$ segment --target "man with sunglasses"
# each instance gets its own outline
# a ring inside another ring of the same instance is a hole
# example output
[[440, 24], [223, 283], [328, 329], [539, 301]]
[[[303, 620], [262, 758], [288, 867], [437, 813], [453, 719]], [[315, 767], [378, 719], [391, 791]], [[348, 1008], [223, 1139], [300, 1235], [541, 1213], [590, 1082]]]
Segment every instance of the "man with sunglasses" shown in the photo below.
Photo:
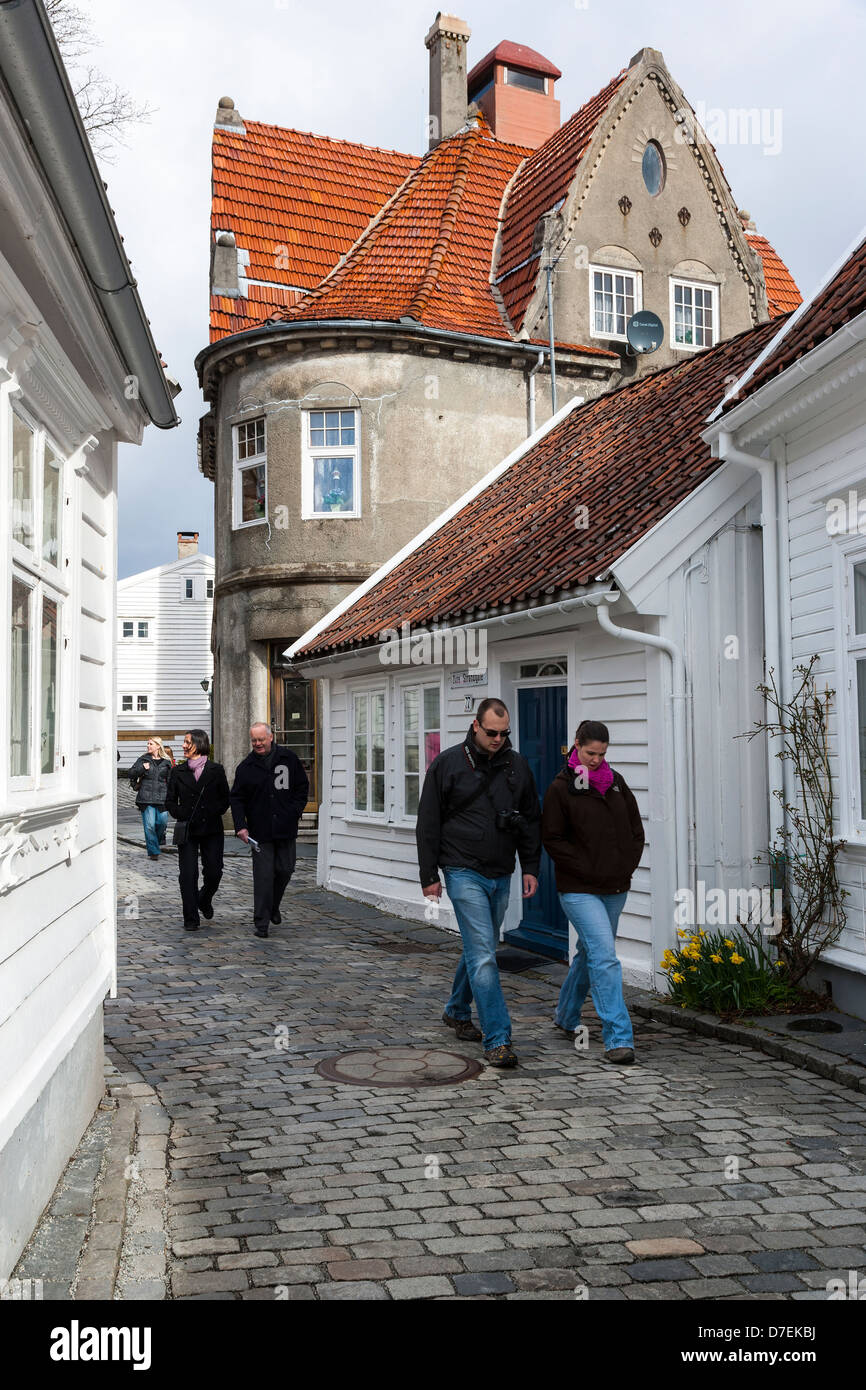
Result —
[[[516, 853], [520, 859], [524, 899], [536, 893], [541, 850], [541, 814], [538, 794], [529, 763], [510, 745], [509, 713], [502, 701], [491, 697], [482, 701], [464, 742], [440, 753], [429, 766], [423, 785], [416, 825], [421, 887], [430, 901], [441, 898], [440, 865], [464, 945], [443, 1019], [460, 1040], [483, 1041], [485, 1059], [494, 1067], [513, 1068], [518, 1060], [511, 1046], [511, 1024], [501, 985], [496, 957], [500, 926], [506, 912]], [[471, 1022], [471, 1002], [475, 998], [482, 1032]]]

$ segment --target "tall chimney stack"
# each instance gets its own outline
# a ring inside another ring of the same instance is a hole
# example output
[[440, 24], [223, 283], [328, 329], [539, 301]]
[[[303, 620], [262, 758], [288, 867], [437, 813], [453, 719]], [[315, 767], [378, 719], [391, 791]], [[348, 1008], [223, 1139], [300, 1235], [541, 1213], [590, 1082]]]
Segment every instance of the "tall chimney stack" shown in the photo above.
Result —
[[465, 124], [467, 116], [467, 73], [466, 48], [471, 32], [467, 22], [455, 16], [439, 12], [425, 39], [425, 45], [430, 52], [429, 127], [429, 149], [433, 148], [442, 140], [452, 135]]
[[177, 531], [178, 559], [183, 559], [198, 552], [199, 532]]

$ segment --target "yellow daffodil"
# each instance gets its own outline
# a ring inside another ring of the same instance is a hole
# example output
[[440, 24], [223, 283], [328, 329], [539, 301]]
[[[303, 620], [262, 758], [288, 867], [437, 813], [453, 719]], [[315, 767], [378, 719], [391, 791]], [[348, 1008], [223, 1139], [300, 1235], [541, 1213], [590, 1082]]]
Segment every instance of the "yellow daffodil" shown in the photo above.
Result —
[[784, 968], [785, 964], [784, 960], [778, 960], [775, 963], [776, 968]]
[[672, 977], [674, 983], [679, 984], [684, 982], [684, 975], [681, 973], [675, 973]]
[[714, 963], [721, 963], [723, 959], [721, 955], [717, 954], [712, 954], [711, 958]]
[[698, 967], [694, 966], [690, 966], [692, 967], [689, 967], [690, 973], [698, 973]]
[[689, 936], [689, 932], [683, 929], [678, 929], [677, 932], [678, 937], [685, 938]]
[[730, 961], [736, 965], [744, 962], [744, 958], [735, 952], [730, 956]]
[[735, 948], [735, 943], [733, 940], [725, 938], [723, 944], [731, 948]]

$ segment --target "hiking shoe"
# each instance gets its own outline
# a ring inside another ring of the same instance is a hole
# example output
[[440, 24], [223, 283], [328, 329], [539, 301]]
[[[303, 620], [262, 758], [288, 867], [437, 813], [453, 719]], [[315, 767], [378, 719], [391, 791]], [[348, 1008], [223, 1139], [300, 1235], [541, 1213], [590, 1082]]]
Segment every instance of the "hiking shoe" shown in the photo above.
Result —
[[485, 1060], [490, 1066], [498, 1068], [512, 1068], [518, 1066], [518, 1059], [510, 1044], [504, 1044], [485, 1051], [484, 1056]]
[[441, 1021], [454, 1030], [458, 1040], [478, 1042], [482, 1040], [483, 1036], [480, 1030], [472, 1023], [471, 1019], [459, 1020], [444, 1011]]
[[555, 1020], [554, 1019], [553, 1025], [556, 1030], [571, 1041], [573, 1042], [576, 1036], [576, 1030], [571, 1030], [566, 1028]]
[[615, 1064], [633, 1064], [635, 1060], [634, 1050], [629, 1047], [622, 1047], [605, 1051], [604, 1055], [605, 1061]]

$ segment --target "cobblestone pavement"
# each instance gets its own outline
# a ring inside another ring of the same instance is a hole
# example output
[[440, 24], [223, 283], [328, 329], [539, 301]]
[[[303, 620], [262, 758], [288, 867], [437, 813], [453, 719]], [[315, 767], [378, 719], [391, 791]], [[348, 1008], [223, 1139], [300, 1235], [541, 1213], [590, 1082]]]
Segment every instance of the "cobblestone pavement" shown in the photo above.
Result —
[[[368, 1088], [327, 1080], [315, 1065], [342, 1052], [386, 1046], [446, 1048], [478, 1060], [479, 1045], [459, 1042], [439, 1021], [458, 951], [456, 938], [425, 925], [407, 923], [315, 888], [313, 860], [302, 861], [283, 903], [283, 924], [265, 941], [251, 935], [249, 861], [230, 859], [213, 921], [195, 934], [181, 931], [175, 860], [148, 861], [142, 851], [121, 847], [119, 855], [119, 998], [106, 1006], [106, 1030], [112, 1046], [140, 1072], [170, 1119], [167, 1186], [170, 1291], [173, 1298], [336, 1299], [487, 1298], [514, 1299], [826, 1299], [828, 1280], [864, 1270], [866, 1230], [866, 1097], [760, 1053], [645, 1021], [637, 1030], [638, 1066], [616, 1070], [603, 1062], [598, 1022], [589, 1010], [590, 1049], [578, 1052], [550, 1026], [560, 966], [504, 978], [521, 1066], [437, 1089]], [[392, 948], [409, 943], [422, 949], [401, 955]]]

